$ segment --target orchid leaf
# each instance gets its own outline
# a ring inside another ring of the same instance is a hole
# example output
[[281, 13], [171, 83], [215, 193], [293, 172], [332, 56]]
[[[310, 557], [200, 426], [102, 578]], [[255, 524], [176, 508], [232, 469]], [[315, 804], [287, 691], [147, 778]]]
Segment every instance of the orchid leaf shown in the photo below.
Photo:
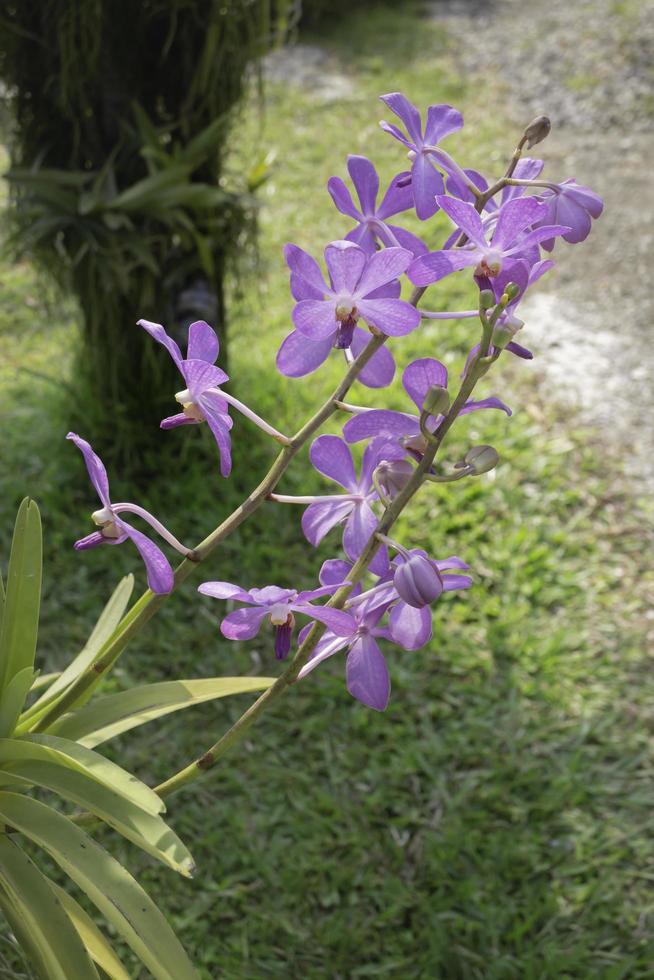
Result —
[[43, 734], [34, 734], [15, 739], [0, 739], [0, 765], [5, 767], [13, 762], [34, 761], [43, 761], [73, 769], [96, 780], [147, 812], [156, 815], [165, 811], [165, 805], [155, 792], [130, 773], [101, 755], [70, 740]]
[[17, 934], [22, 946], [28, 935], [29, 951], [35, 948], [36, 954], [35, 959], [45, 980], [99, 980], [99, 976], [79, 936], [51, 885], [20, 847], [3, 833], [0, 837], [0, 904], [5, 912], [10, 908], [8, 917], [14, 927], [19, 919]]
[[50, 686], [57, 678], [61, 676], [61, 671], [58, 671], [45, 674], [37, 672], [35, 672], [33, 681], [30, 688], [30, 693], [34, 693], [39, 691], [46, 687]]
[[45, 850], [62, 869], [81, 888], [126, 941], [156, 980], [198, 980], [198, 976], [164, 916], [141, 887], [124, 867], [66, 817], [40, 802], [26, 796], [0, 791], [0, 819], [20, 831]]
[[50, 885], [59, 899], [64, 909], [77, 932], [89, 955], [111, 980], [130, 980], [129, 976], [107, 940], [88, 914], [66, 891], [51, 880]]
[[61, 695], [92, 663], [114, 632], [122, 618], [132, 593], [134, 585], [134, 577], [130, 574], [122, 579], [105, 606], [84, 647], [63, 672], [55, 679], [53, 684], [23, 714], [19, 730], [23, 731], [35, 723], [58, 699]]
[[51, 732], [91, 748], [145, 723], [173, 712], [215, 699], [230, 695], [265, 690], [273, 684], [275, 678], [257, 677], [222, 677], [161, 682], [99, 698], [77, 710], [64, 716], [53, 724]]
[[34, 674], [32, 667], [25, 667], [11, 678], [5, 688], [0, 698], [0, 737], [8, 736], [12, 734], [25, 702], [25, 700], [33, 682]]
[[16, 520], [8, 569], [4, 612], [0, 634], [0, 670], [2, 681], [0, 687], [2, 691], [16, 674], [27, 667], [33, 668], [38, 629], [41, 585], [42, 551], [41, 523], [38, 508], [34, 501], [26, 497], [21, 503]]
[[111, 789], [82, 773], [53, 762], [32, 760], [20, 760], [13, 762], [0, 764], [0, 785], [4, 783], [14, 786], [19, 781], [26, 786], [36, 785], [49, 790], [89, 810], [143, 850], [165, 863], [186, 877], [191, 877], [194, 869], [194, 862], [186, 846], [159, 816], [146, 812]]

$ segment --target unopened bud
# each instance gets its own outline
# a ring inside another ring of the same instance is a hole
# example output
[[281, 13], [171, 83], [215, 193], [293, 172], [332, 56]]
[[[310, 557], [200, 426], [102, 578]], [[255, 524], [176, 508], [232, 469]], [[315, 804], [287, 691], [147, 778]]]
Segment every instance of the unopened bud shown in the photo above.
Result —
[[411, 478], [414, 472], [414, 466], [406, 459], [398, 460], [382, 460], [375, 469], [375, 476], [382, 491], [388, 498], [392, 499], [404, 488]]
[[417, 552], [412, 552], [396, 569], [393, 580], [396, 589], [401, 598], [410, 606], [417, 608], [422, 608], [437, 599], [443, 591], [443, 581], [434, 562]]
[[514, 299], [520, 294], [520, 289], [519, 285], [514, 282], [508, 282], [504, 290], [510, 301]]
[[480, 291], [479, 300], [480, 308], [486, 310], [492, 308], [496, 303], [495, 296], [492, 290], [488, 289], [484, 289]]
[[423, 402], [422, 411], [430, 415], [436, 416], [441, 415], [446, 413], [450, 404], [450, 396], [446, 387], [439, 385], [433, 385], [428, 389]]
[[515, 317], [510, 317], [503, 322], [496, 325], [493, 330], [491, 342], [494, 347], [500, 349], [504, 349], [509, 342], [511, 342], [518, 331], [524, 324], [524, 322]]
[[495, 468], [499, 461], [499, 456], [496, 450], [492, 446], [484, 445], [474, 447], [467, 452], [464, 457], [463, 463], [471, 469], [474, 475], [479, 475], [489, 471]]
[[523, 135], [523, 141], [526, 141], [528, 149], [537, 144], [546, 138], [550, 132], [551, 128], [551, 123], [549, 118], [544, 114], [533, 119], [526, 128]]

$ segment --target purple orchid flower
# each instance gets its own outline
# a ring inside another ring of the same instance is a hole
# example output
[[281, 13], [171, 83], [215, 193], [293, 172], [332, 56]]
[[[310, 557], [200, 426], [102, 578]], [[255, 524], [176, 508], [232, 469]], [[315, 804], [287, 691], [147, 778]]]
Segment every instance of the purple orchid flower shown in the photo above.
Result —
[[494, 228], [491, 243], [487, 241], [481, 217], [471, 204], [446, 196], [438, 196], [438, 202], [454, 223], [468, 237], [468, 242], [460, 248], [436, 251], [415, 259], [408, 270], [409, 277], [415, 285], [426, 286], [443, 278], [453, 272], [471, 266], [475, 266], [475, 274], [491, 278], [499, 274], [505, 266], [508, 270], [512, 263], [527, 256], [536, 262], [540, 254], [533, 248], [543, 241], [565, 233], [570, 230], [569, 226], [552, 225], [532, 227], [547, 214], [547, 206], [533, 197], [512, 198], [493, 215]]
[[219, 352], [219, 342], [215, 331], [204, 321], [196, 321], [189, 326], [188, 335], [187, 358], [183, 359], [178, 344], [169, 336], [162, 325], [141, 318], [137, 324], [144, 328], [153, 338], [167, 349], [188, 387], [174, 396], [182, 406], [183, 412], [162, 420], [161, 428], [168, 429], [183, 425], [207, 422], [219, 448], [221, 473], [225, 478], [231, 471], [231, 441], [229, 433], [233, 423], [228, 413], [228, 406], [224, 393], [218, 390], [218, 386], [229, 380], [228, 375], [214, 364]]
[[101, 528], [74, 543], [75, 550], [87, 550], [103, 544], [118, 545], [129, 539], [135, 544], [145, 564], [149, 589], [158, 594], [167, 594], [172, 590], [174, 583], [173, 570], [161, 549], [142, 533], [118, 516], [121, 512], [131, 512], [143, 518], [170, 544], [183, 554], [188, 556], [189, 551], [148, 512], [135, 504], [125, 503], [111, 504], [108, 479], [105, 467], [88, 442], [70, 431], [65, 438], [72, 441], [82, 453], [91, 482], [103, 506], [92, 514], [92, 519]]
[[227, 639], [248, 640], [258, 634], [264, 619], [268, 618], [275, 630], [275, 654], [278, 660], [284, 659], [290, 651], [292, 635], [295, 624], [294, 613], [305, 615], [326, 625], [334, 635], [349, 635], [353, 627], [353, 617], [344, 611], [324, 606], [314, 606], [311, 600], [335, 593], [344, 582], [333, 583], [314, 590], [299, 592], [272, 586], [247, 591], [232, 583], [215, 581], [201, 584], [197, 589], [202, 594], [221, 599], [229, 599], [244, 603], [245, 607], [230, 613], [221, 621], [221, 631]]
[[429, 218], [438, 210], [437, 196], [444, 193], [443, 178], [433, 165], [437, 162], [447, 173], [456, 173], [465, 185], [467, 177], [446, 152], [437, 146], [438, 142], [463, 127], [463, 119], [460, 113], [449, 105], [433, 105], [428, 107], [424, 135], [419, 110], [398, 91], [380, 97], [390, 110], [396, 114], [404, 124], [408, 133], [408, 138], [394, 125], [381, 121], [380, 127], [406, 146], [412, 159], [411, 184], [417, 216], [422, 220]]
[[[412, 259], [412, 253], [407, 249], [392, 247], [368, 256], [362, 248], [354, 243], [342, 240], [333, 242], [325, 248], [325, 259], [329, 273], [330, 285], [326, 285], [317, 263], [297, 246], [286, 246], [285, 256], [291, 272], [291, 280], [294, 296], [299, 293], [300, 298], [293, 311], [293, 319], [296, 329], [314, 341], [333, 339], [339, 349], [350, 348], [353, 329], [359, 318], [382, 333], [393, 336], [403, 336], [416, 328], [420, 321], [420, 313], [410, 303], [396, 298], [398, 277], [406, 270]], [[308, 284], [313, 296], [305, 299]], [[387, 292], [383, 296], [379, 291], [386, 288]]]
[[[418, 409], [418, 415], [383, 409], [363, 409], [347, 421], [343, 429], [343, 434], [348, 444], [379, 436], [399, 442], [410, 455], [419, 460], [424, 453], [425, 443], [420, 424], [420, 419], [426, 395], [432, 386], [447, 388], [448, 382], [447, 368], [434, 358], [422, 358], [411, 362], [404, 371], [402, 381], [405, 390]], [[482, 409], [500, 409], [510, 416], [512, 410], [496, 397], [490, 397], [479, 401], [468, 401], [460, 411], [461, 415]], [[443, 416], [428, 416], [426, 426], [429, 431], [435, 432]]]
[[[570, 229], [561, 237], [569, 243], [576, 244], [586, 239], [591, 229], [591, 219], [599, 218], [603, 210], [603, 199], [590, 189], [577, 184], [572, 178], [558, 185], [556, 190], [545, 190], [541, 196], [542, 201], [547, 205], [547, 211], [542, 224], [557, 223], [568, 225]], [[555, 244], [553, 236], [542, 241], [542, 247], [551, 252]]]
[[[370, 256], [356, 243], [342, 240], [330, 243], [324, 251], [330, 282], [328, 286], [316, 261], [299, 247], [289, 244], [284, 248], [285, 259], [291, 271], [291, 291], [297, 302], [293, 311], [294, 331], [282, 343], [277, 356], [277, 367], [285, 376], [300, 377], [313, 371], [324, 362], [332, 348], [348, 351], [355, 357], [367, 344], [369, 337], [356, 323], [361, 318], [371, 327], [387, 335], [400, 336], [413, 331], [420, 324], [420, 313], [409, 303], [399, 299], [400, 287], [397, 277], [405, 271], [413, 257], [410, 251], [400, 248], [387, 248]], [[359, 376], [360, 381], [370, 387], [385, 387], [392, 381], [395, 367], [391, 353], [382, 347], [370, 360]]]
[[357, 226], [344, 237], [359, 245], [371, 256], [377, 249], [377, 239], [386, 247], [398, 246], [406, 248], [416, 256], [427, 252], [427, 246], [416, 236], [402, 228], [387, 223], [386, 218], [413, 208], [413, 196], [408, 173], [399, 174], [392, 181], [378, 208], [376, 203], [379, 190], [379, 177], [373, 165], [365, 156], [349, 155], [346, 164], [360, 203], [360, 210], [356, 207], [344, 182], [339, 177], [332, 177], [328, 182], [328, 190], [339, 211], [357, 221]]
[[[346, 493], [320, 496], [291, 496], [271, 494], [270, 499], [283, 503], [309, 504], [302, 516], [302, 528], [306, 538], [312, 545], [317, 546], [329, 531], [338, 525], [343, 524], [343, 547], [346, 553], [353, 561], [358, 558], [378, 523], [371, 505], [379, 497], [373, 485], [373, 473], [379, 461], [387, 455], [388, 440], [384, 438], [371, 442], [364, 452], [360, 477], [356, 475], [351, 450], [340, 437], [333, 435], [322, 435], [313, 441], [310, 451], [311, 463], [320, 473], [343, 487]], [[388, 566], [387, 550], [383, 547], [377, 553], [369, 568], [378, 575], [384, 574]]]
[[[321, 637], [309, 660], [299, 673], [299, 678], [305, 677], [321, 663], [343, 650], [347, 650], [346, 667], [346, 680], [349, 693], [368, 707], [381, 711], [388, 706], [391, 686], [387, 664], [378, 644], [379, 639], [389, 639], [407, 651], [417, 650], [428, 642], [432, 634], [432, 616], [428, 607], [413, 608], [399, 596], [393, 580], [397, 565], [405, 560], [399, 555], [378, 584], [366, 592], [353, 589], [345, 608], [353, 616], [354, 624], [348, 635], [328, 631]], [[447, 575], [447, 569], [466, 569], [467, 565], [455, 556], [433, 563], [443, 583], [443, 591], [467, 588], [473, 583], [467, 575]], [[323, 564], [320, 575], [320, 581], [328, 584], [335, 579], [347, 578], [351, 569], [349, 563], [331, 560]], [[385, 627], [379, 624], [390, 608], [389, 625]], [[305, 628], [298, 637], [301, 643], [308, 632]]]

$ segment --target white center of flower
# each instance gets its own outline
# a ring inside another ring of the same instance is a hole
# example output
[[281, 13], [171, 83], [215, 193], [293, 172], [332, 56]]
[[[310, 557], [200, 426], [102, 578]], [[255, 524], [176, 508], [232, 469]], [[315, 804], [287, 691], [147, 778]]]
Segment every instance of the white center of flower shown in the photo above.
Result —
[[205, 417], [201, 409], [192, 401], [192, 397], [188, 388], [175, 394], [175, 399], [183, 406], [183, 413], [188, 417], [200, 421], [204, 421]]
[[502, 253], [495, 249], [489, 249], [481, 259], [475, 271], [479, 275], [484, 275], [490, 277], [498, 275], [502, 268]]
[[118, 538], [122, 533], [115, 522], [113, 513], [108, 507], [104, 507], [92, 513], [92, 519], [96, 525], [100, 527], [103, 537], [112, 538]]
[[349, 320], [357, 320], [357, 309], [351, 296], [346, 296], [337, 298], [335, 314], [337, 321], [343, 323]]
[[271, 623], [276, 626], [282, 626], [286, 624], [289, 616], [289, 609], [287, 604], [278, 603], [272, 606], [269, 614]]

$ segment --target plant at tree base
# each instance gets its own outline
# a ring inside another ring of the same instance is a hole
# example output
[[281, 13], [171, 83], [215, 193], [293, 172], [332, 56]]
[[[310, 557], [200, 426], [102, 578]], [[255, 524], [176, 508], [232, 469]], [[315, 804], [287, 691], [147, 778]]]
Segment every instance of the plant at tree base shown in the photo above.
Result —
[[[315, 683], [314, 670], [326, 659], [343, 656], [348, 691], [366, 706], [382, 711], [389, 701], [392, 681], [382, 645], [417, 651], [432, 637], [431, 604], [474, 584], [467, 563], [458, 556], [439, 558], [389, 537], [398, 517], [421, 487], [475, 477], [496, 467], [499, 457], [493, 446], [472, 446], [446, 469], [435, 459], [454, 421], [473, 410], [510, 410], [496, 395], [472, 400], [474, 389], [506, 351], [526, 359], [533, 355], [513, 339], [522, 325], [515, 312], [525, 293], [554, 263], [541, 257], [541, 247], [552, 248], [557, 237], [580, 242], [602, 209], [598, 197], [572, 180], [557, 184], [540, 180], [541, 162], [522, 157], [523, 149], [546, 137], [550, 125], [542, 117], [526, 128], [504, 176], [490, 185], [482, 175], [459, 166], [436, 142], [463, 123], [450, 106], [429, 106], [424, 132], [418, 111], [398, 92], [382, 98], [405, 124], [410, 140], [395, 125], [382, 127], [408, 146], [413, 168], [392, 181], [392, 201], [376, 209], [378, 182], [374, 167], [362, 156], [348, 161], [362, 206], [358, 211], [336, 177], [328, 185], [339, 210], [360, 222], [349, 237], [326, 245], [327, 281], [317, 262], [297, 245], [287, 245], [284, 255], [291, 272], [294, 329], [277, 353], [280, 372], [294, 378], [315, 371], [334, 349], [346, 361], [343, 381], [293, 436], [286, 436], [219, 387], [228, 379], [217, 365], [218, 338], [203, 320], [190, 325], [186, 358], [162, 325], [141, 319], [138, 326], [167, 349], [187, 386], [174, 396], [183, 411], [162, 421], [162, 428], [207, 423], [217, 441], [222, 475], [229, 474], [233, 407], [282, 446], [268, 473], [237, 509], [192, 550], [184, 545], [153, 516], [135, 503], [111, 503], [106, 469], [87, 441], [71, 432], [103, 507], [92, 514], [98, 529], [75, 544], [80, 550], [132, 540], [145, 562], [150, 588], [125, 612], [132, 589], [131, 576], [117, 587], [84, 649], [61, 675], [39, 678], [34, 670], [40, 575], [40, 529], [35, 503], [22, 503], [9, 565], [0, 643], [0, 816], [7, 830], [0, 838], [0, 903], [16, 936], [44, 978], [98, 977], [94, 962], [111, 978], [127, 976], [109, 945], [76, 902], [40, 872], [21, 849], [23, 836], [41, 846], [95, 903], [155, 977], [183, 980], [196, 974], [162, 916], [132, 878], [81, 829], [100, 820], [185, 875], [193, 865], [184, 845], [162, 821], [163, 798], [201, 777], [247, 732], [268, 706], [297, 683]], [[271, 660], [287, 660], [279, 676], [173, 681], [96, 697], [97, 688], [130, 642], [167, 598], [223, 540], [261, 506], [306, 505], [301, 525], [310, 544], [317, 545], [333, 528], [342, 527], [345, 555], [323, 563], [316, 588], [297, 592], [296, 583], [204, 582], [199, 592], [239, 604], [222, 619], [221, 632], [230, 639], [245, 640], [268, 630]], [[155, 718], [205, 700], [250, 690], [263, 691], [232, 727], [189, 764], [152, 790], [94, 751], [102, 742]], [[402, 412], [351, 404], [344, 400], [356, 380], [374, 389], [390, 384], [396, 365], [385, 344], [392, 338], [401, 357], [403, 335], [420, 329], [421, 319], [473, 319], [480, 321], [455, 394], [444, 365], [431, 356], [407, 364], [401, 380], [415, 410]], [[277, 494], [276, 487], [290, 464], [326, 421], [340, 412], [348, 416], [342, 436], [320, 435], [310, 445], [312, 466], [344, 491], [306, 497]], [[450, 274], [472, 275], [479, 291], [476, 311], [417, 311], [426, 287]], [[455, 224], [455, 232], [434, 252], [385, 223], [384, 217], [412, 207], [426, 220], [441, 208]], [[159, 546], [123, 519], [124, 512], [144, 520], [165, 543], [185, 556], [174, 572]], [[85, 809], [66, 816], [25, 793], [37, 785]], [[367, 441], [359, 476], [349, 445]], [[416, 286], [409, 301], [400, 299], [401, 274]], [[299, 627], [295, 651], [296, 617], [310, 620]]]

